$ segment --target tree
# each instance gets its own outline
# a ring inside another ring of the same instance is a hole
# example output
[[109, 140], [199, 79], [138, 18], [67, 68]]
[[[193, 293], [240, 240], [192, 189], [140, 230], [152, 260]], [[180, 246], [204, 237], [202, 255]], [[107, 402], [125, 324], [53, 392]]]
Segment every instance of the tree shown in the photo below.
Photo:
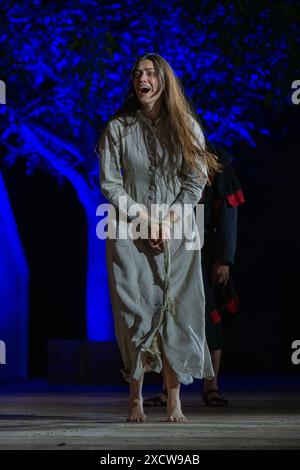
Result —
[[[93, 151], [98, 137], [98, 130], [118, 106], [126, 93], [131, 66], [136, 57], [150, 51], [158, 52], [168, 60], [183, 83], [189, 97], [196, 106], [209, 138], [230, 146], [235, 142], [242, 141], [254, 146], [253, 131], [268, 134], [269, 130], [261, 117], [269, 106], [275, 109], [289, 103], [291, 82], [295, 79], [297, 58], [299, 9], [292, 1], [264, 1], [255, 4], [249, 0], [228, 3], [224, 6], [216, 1], [171, 0], [165, 4], [157, 0], [145, 3], [136, 0], [100, 2], [93, 0], [74, 2], [46, 2], [42, 0], [2, 1], [0, 14], [2, 35], [0, 50], [2, 68], [0, 78], [5, 81], [7, 89], [7, 105], [0, 108], [3, 119], [1, 123], [2, 142], [5, 146], [4, 161], [11, 166], [18, 158], [26, 158], [29, 174], [38, 166], [59, 179], [66, 179], [75, 187], [79, 201], [85, 209], [88, 229], [87, 305], [88, 335], [90, 339], [111, 339], [112, 332], [104, 259], [104, 245], [95, 236], [96, 219], [95, 214], [97, 205], [104, 200], [99, 191], [98, 163]], [[102, 311], [102, 325], [98, 320]], [[106, 294], [101, 297], [101, 287]]]

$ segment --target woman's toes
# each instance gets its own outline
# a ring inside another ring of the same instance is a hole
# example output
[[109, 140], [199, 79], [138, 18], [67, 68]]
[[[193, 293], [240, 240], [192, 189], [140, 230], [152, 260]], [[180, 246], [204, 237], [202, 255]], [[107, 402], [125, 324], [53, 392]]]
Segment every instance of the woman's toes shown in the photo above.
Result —
[[180, 400], [178, 400], [174, 402], [169, 401], [168, 404], [168, 420], [169, 422], [182, 424], [183, 423], [187, 423], [187, 419], [186, 418], [183, 414], [181, 409], [181, 405]]
[[188, 422], [187, 418], [183, 415], [181, 416], [168, 416], [168, 421], [172, 423], [178, 423], [183, 424], [181, 423], [186, 423]]

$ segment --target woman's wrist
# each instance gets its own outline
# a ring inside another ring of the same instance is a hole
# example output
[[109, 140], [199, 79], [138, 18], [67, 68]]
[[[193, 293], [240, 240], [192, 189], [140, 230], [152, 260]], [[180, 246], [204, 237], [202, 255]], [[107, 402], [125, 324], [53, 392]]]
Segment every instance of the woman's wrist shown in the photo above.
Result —
[[154, 224], [168, 226], [170, 229], [172, 225], [172, 224], [170, 220], [168, 219], [157, 219], [153, 217], [152, 216], [149, 220], [149, 223]]
[[147, 212], [141, 211], [139, 217], [143, 222], [147, 222], [149, 223], [151, 219], [148, 214]]
[[171, 225], [177, 221], [178, 217], [176, 213], [177, 212], [172, 211], [171, 210], [163, 220], [165, 222]]
[[146, 212], [141, 211], [140, 216], [141, 220], [150, 224], [148, 225], [153, 224], [168, 226], [170, 229], [175, 220], [176, 222], [177, 217], [176, 213], [172, 212], [168, 213], [166, 217], [163, 219], [159, 219], [154, 217], [150, 217]]
[[168, 219], [164, 219], [161, 221], [161, 225], [167, 226], [167, 227], [171, 228], [172, 226], [172, 224], [170, 220]]

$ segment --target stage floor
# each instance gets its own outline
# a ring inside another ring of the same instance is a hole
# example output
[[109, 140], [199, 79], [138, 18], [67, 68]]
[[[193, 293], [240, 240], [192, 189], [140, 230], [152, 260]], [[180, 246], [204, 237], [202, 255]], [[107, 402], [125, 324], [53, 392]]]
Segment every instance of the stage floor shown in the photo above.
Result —
[[[186, 425], [166, 423], [166, 408], [145, 408], [149, 421], [144, 424], [136, 424], [126, 423], [127, 407], [127, 387], [96, 386], [90, 387], [25, 386], [9, 386], [1, 384], [0, 397], [0, 449], [91, 449], [95, 450], [172, 449], [300, 449], [300, 391], [239, 391], [225, 392], [230, 401], [230, 407], [221, 409], [204, 407], [199, 390], [185, 388], [182, 393], [183, 409], [189, 421]], [[150, 397], [157, 388], [146, 387], [144, 398]]]

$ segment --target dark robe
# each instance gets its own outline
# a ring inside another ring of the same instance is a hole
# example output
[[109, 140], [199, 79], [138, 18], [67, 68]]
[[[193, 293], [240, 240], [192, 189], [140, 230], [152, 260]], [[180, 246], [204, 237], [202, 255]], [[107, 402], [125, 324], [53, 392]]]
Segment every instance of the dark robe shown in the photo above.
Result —
[[[217, 173], [205, 188], [199, 202], [204, 205], [204, 245], [202, 249], [202, 265], [204, 286], [206, 302], [206, 333], [208, 345], [211, 350], [220, 349], [222, 345], [221, 328], [221, 319], [223, 314], [235, 314], [238, 310], [238, 298], [231, 275], [231, 269], [234, 264], [237, 240], [237, 228], [238, 206], [245, 202], [241, 186], [232, 164], [232, 157], [220, 146], [207, 143], [208, 150], [218, 156], [220, 162], [224, 167], [222, 173]], [[212, 267], [215, 261], [219, 261], [230, 266], [230, 276], [226, 285], [213, 286], [211, 282]]]

